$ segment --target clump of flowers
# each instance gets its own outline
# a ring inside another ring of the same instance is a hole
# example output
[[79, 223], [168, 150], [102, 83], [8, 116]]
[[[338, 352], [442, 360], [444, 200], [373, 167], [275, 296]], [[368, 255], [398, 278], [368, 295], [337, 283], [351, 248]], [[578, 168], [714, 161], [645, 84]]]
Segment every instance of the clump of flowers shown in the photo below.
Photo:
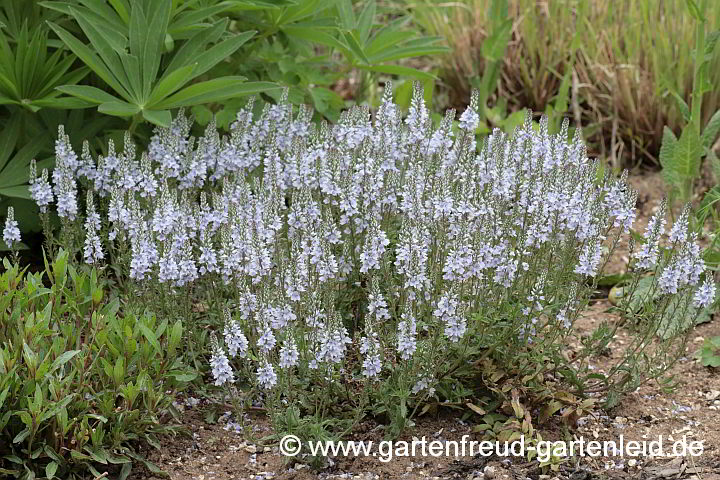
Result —
[[[536, 125], [530, 116], [512, 135], [496, 130], [478, 146], [474, 132], [478, 124], [477, 95], [456, 123], [454, 110], [433, 128], [418, 86], [404, 121], [388, 87], [375, 116], [365, 107], [353, 107], [333, 126], [311, 124], [311, 112], [302, 108], [295, 114], [287, 101], [265, 107], [259, 118], [252, 118], [253, 102], [240, 112], [228, 135], [220, 136], [212, 125], [199, 139], [190, 135], [191, 121], [181, 113], [168, 128], [158, 128], [147, 150], [139, 154], [128, 136], [121, 152], [110, 146], [107, 154], [94, 160], [86, 150], [78, 159], [61, 131], [51, 195], [45, 172], [33, 181], [33, 196], [43, 210], [55, 196], [59, 214], [69, 222], [78, 214], [77, 187], [88, 189], [85, 258], [96, 263], [127, 246], [126, 273], [142, 289], [221, 293], [228, 309], [219, 339], [213, 336], [210, 362], [215, 383], [250, 382], [271, 399], [288, 395], [293, 385], [342, 385], [350, 377], [371, 385], [384, 380], [409, 395], [436, 395], [438, 384], [464, 354], [483, 356], [524, 369], [522, 352], [561, 352], [611, 252], [634, 222], [636, 197], [625, 177], [599, 176], [599, 163], [589, 160], [579, 132], [569, 141], [567, 122], [558, 134], [550, 134], [546, 118]], [[684, 222], [673, 231], [670, 261], [660, 260], [660, 242], [665, 228], [664, 207], [648, 226], [645, 243], [633, 255], [637, 270], [663, 268], [657, 273], [661, 290], [670, 297], [686, 299], [693, 310], [708, 304], [714, 296], [714, 284], [705, 277], [694, 236]], [[107, 206], [107, 229], [101, 226], [93, 199], [101, 197]], [[557, 375], [557, 365], [549, 367], [548, 375]]]

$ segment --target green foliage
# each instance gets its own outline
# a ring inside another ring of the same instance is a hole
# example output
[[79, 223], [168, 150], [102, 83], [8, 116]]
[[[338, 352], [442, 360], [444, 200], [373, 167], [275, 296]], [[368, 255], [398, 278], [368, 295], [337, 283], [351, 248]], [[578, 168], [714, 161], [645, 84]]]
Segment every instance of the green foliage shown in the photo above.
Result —
[[720, 367], [720, 335], [715, 337], [706, 339], [700, 349], [696, 352], [696, 356], [700, 361], [703, 366], [713, 367], [715, 368]]
[[[0, 154], [0, 207], [14, 206], [22, 216], [22, 231], [39, 230], [39, 223], [23, 200], [28, 198], [26, 170], [31, 156], [51, 167], [51, 147], [58, 124], [65, 124], [72, 140], [95, 137], [101, 130], [107, 138], [129, 127], [135, 138], [148, 139], [154, 125], [169, 126], [173, 109], [188, 108], [197, 117], [199, 125], [207, 125], [216, 115], [216, 124], [227, 130], [249, 94], [263, 93], [265, 101], [279, 101], [282, 87], [288, 87], [290, 102], [311, 104], [321, 117], [336, 121], [347, 100], [335, 90], [338, 83], [354, 77], [353, 100], [372, 102], [379, 76], [433, 80], [433, 74], [397, 62], [416, 57], [446, 52], [438, 37], [420, 37], [408, 24], [409, 17], [370, 1], [356, 9], [350, 0], [289, 0], [285, 1], [241, 0], [8, 0], [0, 5], [0, 130], [9, 129], [0, 141], [6, 146]], [[71, 109], [88, 109], [77, 115]]]
[[195, 377], [181, 362], [182, 323], [161, 321], [151, 314], [120, 313], [119, 299], [105, 299], [106, 292], [95, 270], [78, 270], [73, 267], [66, 252], [61, 251], [44, 272], [28, 273], [4, 259], [4, 271], [0, 278], [0, 414], [0, 473], [11, 478], [83, 478], [87, 471], [99, 477], [99, 470], [118, 471], [121, 479], [129, 475], [133, 460], [158, 470], [135, 451], [132, 444], [141, 440], [157, 447], [158, 434], [176, 432], [172, 422], [172, 397], [165, 392], [169, 389], [178, 390]]
[[31, 30], [24, 21], [12, 45], [5, 33], [0, 28], [0, 105], [16, 105], [34, 112], [44, 107], [55, 108], [80, 108], [88, 106], [88, 103], [80, 99], [61, 96], [62, 92], [56, 89], [59, 85], [74, 85], [83, 79], [89, 71], [86, 67], [73, 68], [76, 58], [61, 49], [51, 50], [48, 46], [48, 34], [44, 29], [38, 28]]
[[703, 158], [706, 157], [715, 164], [717, 159], [711, 149], [720, 131], [720, 110], [714, 114], [704, 128], [701, 122], [702, 97], [712, 90], [713, 86], [708, 79], [708, 70], [717, 41], [720, 36], [719, 30], [706, 37], [705, 30], [705, 22], [706, 2], [703, 0], [700, 7], [692, 0], [688, 0], [688, 8], [696, 24], [693, 81], [690, 108], [677, 92], [671, 92], [676, 100], [686, 122], [679, 139], [675, 135], [669, 127], [664, 128], [659, 158], [663, 175], [675, 199], [685, 202], [689, 201], [693, 191], [693, 182], [699, 176]]
[[[63, 85], [58, 90], [98, 106], [98, 111], [112, 116], [131, 117], [138, 115], [155, 125], [170, 126], [171, 109], [221, 101], [228, 98], [263, 92], [276, 86], [264, 82], [244, 83], [245, 78], [238, 76], [221, 77], [185, 86], [232, 54], [255, 33], [245, 32], [220, 40], [227, 31], [228, 19], [211, 23], [204, 22], [206, 16], [217, 12], [218, 8], [194, 11], [192, 16], [187, 14], [183, 8], [173, 8], [173, 0], [135, 0], [112, 2], [110, 6], [102, 2], [84, 2], [74, 5], [63, 2], [43, 2], [45, 6], [59, 10], [73, 18], [89, 41], [87, 45], [61, 26], [51, 23], [51, 28], [73, 53], [107, 84], [112, 93], [87, 85]], [[192, 34], [180, 45], [176, 45], [172, 32], [183, 38], [188, 31]]]

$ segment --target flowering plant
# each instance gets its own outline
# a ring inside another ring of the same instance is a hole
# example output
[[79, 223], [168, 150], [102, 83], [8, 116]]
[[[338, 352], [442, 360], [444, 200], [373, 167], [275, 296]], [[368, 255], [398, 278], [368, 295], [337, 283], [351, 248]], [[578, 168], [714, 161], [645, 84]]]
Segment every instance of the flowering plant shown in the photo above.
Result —
[[[54, 199], [66, 232], [81, 226], [78, 184], [87, 192], [83, 256], [88, 263], [112, 262], [147, 299], [166, 296], [188, 299], [187, 316], [196, 302], [204, 302], [224, 321], [209, 344], [211, 372], [216, 385], [246, 385], [245, 399], [261, 400], [274, 413], [297, 401], [309, 412], [327, 412], [327, 399], [335, 395], [363, 410], [368, 405], [403, 421], [413, 414], [406, 408], [428, 398], [449, 399], [467, 374], [477, 376], [492, 390], [499, 377], [483, 374], [486, 368], [502, 366], [503, 375], [521, 383], [535, 378], [543, 385], [567, 385], [580, 395], [603, 391], [612, 396], [665, 372], [688, 325], [668, 323], [668, 310], [694, 313], [712, 300], [714, 289], [684, 215], [671, 229], [667, 254], [659, 254], [666, 210], [662, 209], [650, 223], [644, 242], [632, 255], [638, 275], [651, 268], [663, 301], [648, 315], [647, 332], [665, 328], [665, 346], [652, 345], [645, 332], [638, 335], [638, 345], [604, 375], [589, 370], [588, 355], [609, 344], [616, 328], [602, 323], [591, 337], [579, 339], [573, 327], [588, 301], [606, 262], [634, 221], [636, 196], [622, 176], [600, 175], [599, 163], [588, 160], [579, 133], [569, 142], [567, 122], [558, 134], [550, 134], [545, 118], [536, 127], [530, 117], [512, 136], [495, 130], [478, 148], [474, 132], [478, 124], [477, 94], [456, 122], [453, 110], [434, 129], [420, 87], [416, 87], [408, 115], [403, 119], [388, 89], [374, 118], [365, 106], [345, 111], [337, 125], [312, 125], [310, 112], [302, 107], [295, 116], [287, 101], [265, 106], [262, 115], [254, 120], [252, 101], [239, 113], [229, 135], [221, 137], [211, 124], [201, 138], [190, 136], [191, 121], [180, 113], [169, 128], [158, 128], [146, 151], [139, 154], [128, 136], [121, 153], [110, 143], [107, 154], [93, 160], [86, 146], [78, 157], [61, 130], [51, 192], [48, 173], [32, 172], [32, 191], [43, 212]], [[80, 250], [80, 234], [62, 234]], [[569, 355], [567, 345], [579, 345]]]

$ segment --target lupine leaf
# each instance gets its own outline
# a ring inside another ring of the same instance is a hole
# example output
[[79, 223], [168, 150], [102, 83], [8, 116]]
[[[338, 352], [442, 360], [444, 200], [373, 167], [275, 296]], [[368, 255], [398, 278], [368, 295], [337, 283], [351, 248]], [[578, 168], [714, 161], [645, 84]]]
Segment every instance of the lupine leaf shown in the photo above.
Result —
[[120, 102], [121, 100], [106, 92], [95, 87], [84, 85], [67, 85], [58, 87], [56, 89], [62, 92], [82, 99], [100, 105], [98, 104], [109, 102]]
[[140, 112], [140, 107], [136, 105], [125, 102], [107, 102], [99, 105], [98, 110], [102, 113], [115, 116], [125, 117], [134, 115]]
[[192, 64], [177, 69], [174, 71], [164, 76], [153, 89], [152, 93], [148, 101], [148, 105], [151, 106], [157, 103], [179, 89], [192, 78], [192, 75], [197, 65], [198, 64]]
[[143, 109], [142, 112], [143, 118], [156, 125], [164, 127], [170, 127], [172, 118], [170, 111], [166, 110], [151, 110]]
[[79, 58], [118, 94], [127, 100], [131, 98], [129, 93], [95, 53], [78, 39], [61, 27], [51, 22], [47, 22], [53, 30], [70, 49]]
[[243, 83], [244, 77], [223, 77], [198, 83], [185, 88], [156, 105], [155, 108], [164, 109], [170, 109], [190, 106], [201, 103], [210, 103], [234, 97], [261, 93], [271, 89], [281, 88], [275, 84], [267, 82], [251, 82]]

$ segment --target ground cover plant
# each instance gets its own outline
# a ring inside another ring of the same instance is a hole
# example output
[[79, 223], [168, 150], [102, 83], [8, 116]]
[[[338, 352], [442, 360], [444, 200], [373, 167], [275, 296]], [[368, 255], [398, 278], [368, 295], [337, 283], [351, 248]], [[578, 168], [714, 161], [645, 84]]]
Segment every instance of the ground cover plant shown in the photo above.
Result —
[[[549, 134], [547, 119], [535, 125], [530, 117], [511, 135], [497, 130], [478, 146], [475, 135], [479, 119], [477, 94], [457, 120], [450, 110], [440, 125], [433, 127], [420, 85], [416, 86], [408, 115], [403, 119], [388, 86], [376, 114], [361, 106], [348, 110], [335, 125], [313, 125], [309, 109], [294, 110], [286, 100], [265, 107], [256, 118], [251, 101], [240, 111], [227, 136], [210, 126], [199, 139], [190, 135], [191, 121], [181, 112], [168, 128], [159, 126], [146, 149], [138, 148], [127, 134], [122, 148], [109, 144], [108, 154], [94, 158], [86, 146], [78, 155], [61, 129], [57, 140], [55, 171], [31, 171], [31, 192], [45, 219], [54, 209], [63, 225], [57, 235], [46, 231], [49, 252], [61, 247], [93, 266], [109, 265], [124, 290], [165, 317], [203, 323], [215, 330], [208, 342], [188, 341], [206, 352], [211, 379], [239, 409], [260, 404], [271, 417], [277, 436], [290, 431], [305, 439], [338, 438], [366, 414], [383, 421], [388, 436], [395, 436], [411, 425], [415, 414], [435, 403], [475, 397], [483, 420], [477, 429], [502, 440], [533, 431], [533, 420], [541, 421], [560, 411], [569, 415], [599, 402], [609, 406], [644, 382], [661, 376], [685, 350], [686, 331], [714, 298], [715, 284], [706, 269], [687, 209], [666, 232], [666, 207], [660, 208], [630, 252], [632, 276], [620, 304], [636, 322], [632, 346], [604, 375], [591, 370], [586, 359], [607, 347], [618, 326], [601, 323], [590, 336], [576, 337], [572, 327], [593, 293], [608, 258], [634, 223], [636, 196], [623, 176], [616, 178], [588, 158], [579, 131], [569, 140], [567, 122], [558, 134]], [[572, 339], [583, 347], [570, 358], [562, 353]]]
[[[86, 478], [89, 472], [98, 477], [101, 470], [114, 469], [121, 479], [128, 476], [133, 462], [154, 468], [137, 450], [139, 440], [157, 445], [158, 435], [177, 431], [177, 422], [172, 405], [174, 397], [169, 392], [181, 392], [195, 374], [182, 363], [183, 326], [181, 321], [170, 323], [150, 313], [123, 308], [118, 297], [109, 293], [95, 269], [76, 266], [66, 251], [60, 251], [44, 271], [30, 273], [4, 258], [0, 284], [0, 471], [4, 478]], [[12, 237], [5, 228], [4, 241], [12, 243]]]

